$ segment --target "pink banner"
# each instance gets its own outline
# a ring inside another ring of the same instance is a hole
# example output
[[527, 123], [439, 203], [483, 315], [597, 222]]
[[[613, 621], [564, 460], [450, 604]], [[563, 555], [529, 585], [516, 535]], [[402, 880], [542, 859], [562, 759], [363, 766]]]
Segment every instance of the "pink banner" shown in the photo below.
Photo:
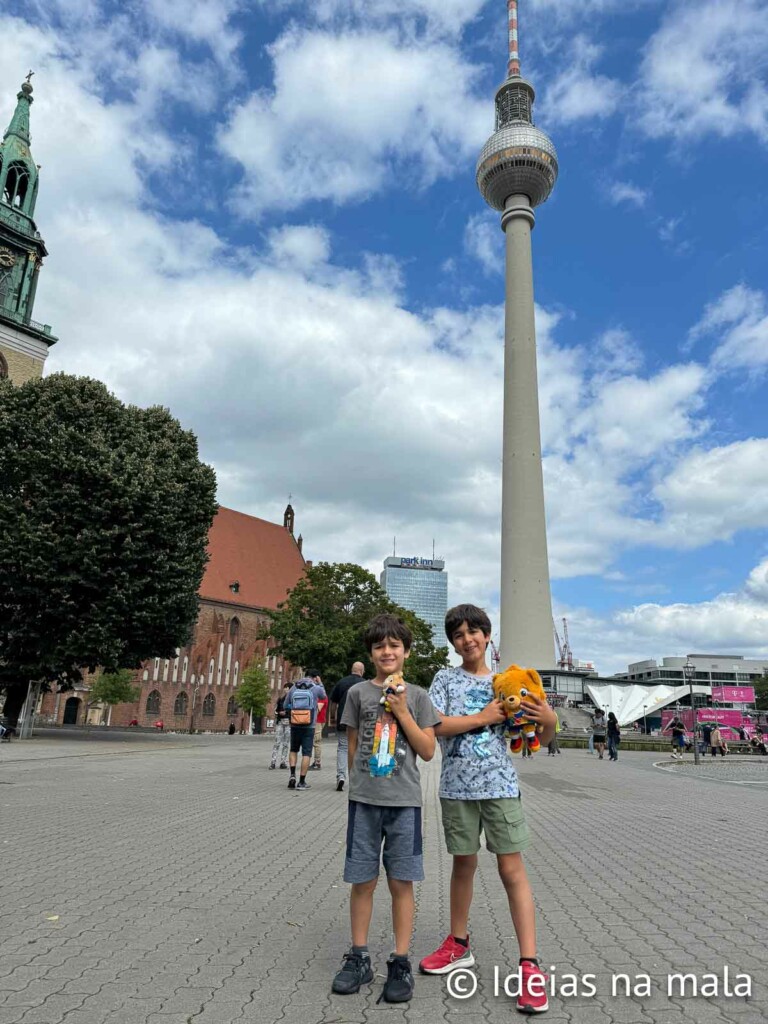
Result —
[[729, 686], [712, 686], [712, 696], [714, 700], [730, 703], [755, 703], [755, 692], [753, 687], [745, 686]]
[[[725, 709], [697, 709], [697, 723], [717, 723], [725, 734], [726, 738], [738, 739], [738, 728], [745, 728], [748, 735], [752, 733], [754, 727], [751, 719], [743, 715], [741, 711]], [[679, 716], [688, 732], [692, 732], [693, 722], [692, 713], [690, 709], [681, 709]], [[672, 731], [667, 729], [669, 722], [676, 716], [676, 712], [669, 710], [664, 710], [661, 715], [662, 727], [670, 736]]]

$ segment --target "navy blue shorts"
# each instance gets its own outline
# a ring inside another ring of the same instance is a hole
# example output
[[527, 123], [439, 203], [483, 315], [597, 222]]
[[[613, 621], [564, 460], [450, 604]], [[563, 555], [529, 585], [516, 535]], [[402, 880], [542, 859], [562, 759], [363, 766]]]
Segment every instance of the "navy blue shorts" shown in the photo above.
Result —
[[311, 757], [312, 751], [314, 744], [314, 725], [309, 725], [305, 726], [291, 726], [290, 731], [290, 753], [298, 753], [300, 749], [304, 757]]
[[361, 883], [371, 881], [379, 876], [382, 858], [386, 874], [393, 879], [407, 881], [420, 881], [424, 879], [421, 807], [386, 807], [350, 801], [348, 809], [348, 819], [344, 881], [351, 883]]

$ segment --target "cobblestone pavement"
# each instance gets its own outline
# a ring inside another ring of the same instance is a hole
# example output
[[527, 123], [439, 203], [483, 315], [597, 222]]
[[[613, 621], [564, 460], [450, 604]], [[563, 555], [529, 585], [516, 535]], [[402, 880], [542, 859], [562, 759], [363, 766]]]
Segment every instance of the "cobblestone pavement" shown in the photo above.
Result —
[[[348, 943], [347, 890], [341, 879], [346, 797], [335, 792], [331, 739], [325, 748], [326, 770], [311, 774], [311, 792], [288, 792], [286, 772], [267, 770], [270, 745], [266, 738], [165, 736], [103, 740], [97, 736], [86, 742], [64, 737], [0, 746], [0, 846], [4, 873], [0, 906], [0, 1024], [232, 1024], [238, 1020], [287, 1024], [494, 1024], [517, 1017], [510, 1000], [493, 992], [494, 964], [503, 974], [516, 968], [515, 944], [506, 901], [490, 855], [482, 853], [471, 922], [480, 989], [467, 1001], [448, 996], [444, 977], [417, 977], [415, 998], [408, 1006], [375, 1005], [391, 940], [385, 886], [379, 886], [370, 944], [378, 977], [356, 997], [332, 996], [329, 982]], [[767, 1024], [765, 895], [768, 890], [766, 795], [762, 785], [736, 785], [655, 767], [659, 754], [622, 754], [617, 764], [571, 749], [554, 759], [541, 754], [519, 765], [533, 843], [527, 861], [537, 900], [540, 954], [558, 989], [547, 1019], [575, 1024]], [[450, 860], [442, 849], [437, 798], [437, 765], [424, 771], [427, 881], [419, 887], [414, 957], [430, 952], [446, 933]], [[667, 996], [667, 977], [679, 972], [722, 977], [724, 966], [753, 978], [753, 999]], [[611, 995], [612, 975], [649, 976], [650, 996]], [[581, 995], [567, 997], [568, 974], [578, 975]], [[583, 975], [592, 974], [596, 995], [586, 996]]]

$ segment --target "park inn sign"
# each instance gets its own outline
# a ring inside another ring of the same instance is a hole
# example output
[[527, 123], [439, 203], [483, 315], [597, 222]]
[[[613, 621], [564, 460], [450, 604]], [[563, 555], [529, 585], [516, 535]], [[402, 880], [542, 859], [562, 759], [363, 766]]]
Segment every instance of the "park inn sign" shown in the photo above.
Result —
[[416, 557], [390, 557], [385, 560], [385, 567], [390, 567], [408, 569], [419, 569], [443, 571], [445, 564], [444, 560], [432, 559], [427, 559]]

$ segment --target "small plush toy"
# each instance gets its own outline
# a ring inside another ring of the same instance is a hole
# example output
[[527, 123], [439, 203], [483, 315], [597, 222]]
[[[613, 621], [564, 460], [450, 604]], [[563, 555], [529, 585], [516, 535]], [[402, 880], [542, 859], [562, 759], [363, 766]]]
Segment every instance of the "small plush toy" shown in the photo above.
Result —
[[384, 685], [384, 691], [379, 704], [383, 704], [386, 712], [391, 712], [391, 707], [388, 702], [387, 698], [389, 694], [396, 693], [401, 693], [405, 691], [405, 686], [403, 677], [401, 673], [396, 673], [386, 678]]
[[504, 672], [493, 675], [493, 688], [496, 698], [504, 703], [507, 713], [507, 732], [511, 739], [511, 753], [518, 753], [522, 750], [524, 739], [531, 754], [540, 750], [540, 742], [537, 733], [543, 732], [543, 727], [527, 719], [521, 707], [522, 700], [530, 695], [546, 701], [546, 696], [539, 674], [534, 669], [524, 669], [512, 664]]

